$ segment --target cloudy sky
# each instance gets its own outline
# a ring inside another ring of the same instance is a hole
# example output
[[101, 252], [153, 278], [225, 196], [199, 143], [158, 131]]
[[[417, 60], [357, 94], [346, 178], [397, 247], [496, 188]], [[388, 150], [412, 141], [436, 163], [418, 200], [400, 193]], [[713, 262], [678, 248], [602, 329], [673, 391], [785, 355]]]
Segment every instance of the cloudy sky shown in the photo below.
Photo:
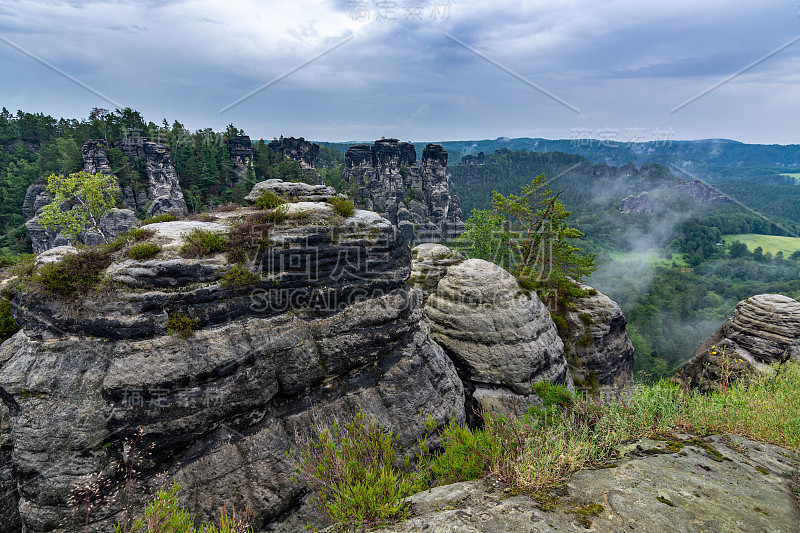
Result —
[[246, 0], [26, 1], [0, 0], [0, 106], [81, 119], [94, 107], [130, 106], [154, 122], [178, 120], [190, 129], [209, 127], [219, 130], [232, 122], [252, 137], [303, 136], [309, 139], [339, 141], [397, 137], [405, 140], [432, 141], [519, 137], [570, 138], [575, 136], [627, 140], [727, 138], [756, 143], [800, 144], [800, 21], [798, 0], [541, 0], [526, 2], [467, 0], [269, 1]]

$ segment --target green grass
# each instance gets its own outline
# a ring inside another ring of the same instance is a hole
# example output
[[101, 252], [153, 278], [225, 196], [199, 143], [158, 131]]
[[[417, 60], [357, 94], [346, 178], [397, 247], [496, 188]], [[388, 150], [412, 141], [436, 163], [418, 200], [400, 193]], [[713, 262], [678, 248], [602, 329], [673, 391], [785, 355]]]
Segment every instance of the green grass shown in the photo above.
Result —
[[[727, 433], [781, 446], [796, 451], [800, 450], [800, 363], [788, 362], [782, 366], [774, 365], [766, 372], [708, 394], [686, 392], [666, 380], [640, 387], [628, 395], [606, 404], [570, 395], [564, 388], [547, 384], [536, 384], [535, 391], [543, 401], [543, 408], [531, 410], [531, 415], [522, 419], [483, 412], [484, 426], [478, 429], [467, 427], [464, 423], [452, 422], [437, 430], [443, 446], [433, 452], [423, 438], [415, 473], [397, 461], [400, 453], [393, 447], [391, 430], [383, 428], [359, 414], [353, 421], [315, 428], [318, 436], [299, 441], [301, 451], [296, 460], [298, 473], [316, 492], [317, 504], [323, 512], [340, 525], [372, 524], [407, 514], [402, 499], [411, 493], [434, 486], [484, 477], [503, 482], [513, 490], [537, 494], [564, 484], [575, 471], [605, 465], [617, 455], [616, 446], [634, 439], [671, 434], [678, 431], [696, 435], [688, 440], [672, 443], [673, 452], [688, 444], [703, 447], [710, 454], [715, 452], [702, 436]], [[435, 430], [435, 423], [425, 420], [427, 434]]]
[[205, 523], [198, 528], [195, 524], [195, 518], [179, 503], [178, 494], [181, 485], [176, 483], [168, 490], [158, 490], [155, 500], [147, 505], [143, 516], [136, 517], [128, 528], [118, 524], [114, 526], [114, 533], [154, 533], [159, 532], [182, 533], [252, 533], [254, 529], [250, 525], [255, 517], [249, 512], [236, 514], [235, 507], [230, 515], [223, 506], [217, 524]]
[[161, 250], [161, 246], [154, 243], [143, 242], [132, 245], [126, 252], [127, 257], [136, 260], [146, 260], [151, 258], [158, 254]]
[[64, 298], [86, 295], [97, 286], [101, 279], [101, 273], [111, 264], [111, 255], [100, 247], [98, 249], [88, 248], [72, 254], [67, 254], [59, 261], [41, 266], [33, 277], [33, 284], [39, 290], [45, 293]]
[[336, 196], [327, 200], [328, 203], [332, 205], [334, 209], [338, 214], [344, 218], [347, 218], [351, 216], [355, 213], [355, 206], [353, 202], [347, 198], [342, 196]]
[[181, 252], [184, 256], [191, 257], [198, 257], [226, 252], [229, 239], [225, 236], [217, 233], [196, 228], [184, 237], [185, 244], [181, 247]]
[[659, 266], [666, 267], [671, 267], [674, 262], [676, 267], [688, 267], [688, 263], [685, 262], [680, 253], [673, 254], [671, 259], [668, 259], [662, 255], [653, 251], [648, 252], [614, 252], [609, 254], [610, 258], [613, 262], [627, 262], [646, 263], [653, 267]]
[[175, 221], [180, 219], [174, 214], [170, 213], [165, 213], [146, 218], [140, 222], [140, 226], [143, 226], [156, 223], [167, 222]]
[[794, 178], [795, 180], [799, 180], [800, 178], [800, 173], [783, 173], [782, 176], [785, 176]]
[[748, 249], [752, 252], [755, 248], [760, 246], [764, 253], [770, 252], [774, 255], [781, 250], [786, 258], [796, 251], [800, 250], [800, 238], [755, 234], [728, 234], [722, 236], [728, 246], [735, 241], [739, 241], [747, 245]]
[[194, 332], [197, 328], [197, 322], [181, 313], [176, 313], [169, 316], [165, 326], [167, 333], [176, 334], [185, 339], [187, 339], [195, 334]]

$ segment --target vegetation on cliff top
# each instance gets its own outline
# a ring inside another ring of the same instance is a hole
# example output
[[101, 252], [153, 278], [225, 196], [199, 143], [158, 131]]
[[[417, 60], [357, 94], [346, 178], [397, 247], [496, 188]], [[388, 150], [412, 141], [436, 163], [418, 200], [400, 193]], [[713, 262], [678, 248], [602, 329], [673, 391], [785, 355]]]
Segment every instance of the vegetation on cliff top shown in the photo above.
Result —
[[[608, 403], [571, 395], [565, 388], [547, 383], [538, 384], [534, 391], [542, 398], [543, 408], [532, 408], [524, 420], [483, 412], [484, 427], [475, 429], [454, 421], [439, 430], [442, 448], [432, 451], [425, 440], [421, 441], [415, 469], [399, 455], [390, 430], [358, 414], [353, 420], [316, 426], [313, 435], [300, 439], [301, 451], [295, 457], [299, 476], [315, 490], [314, 500], [321, 511], [341, 527], [375, 525], [409, 514], [408, 504], [402, 501], [407, 495], [434, 486], [483, 477], [506, 484], [513, 491], [524, 491], [536, 496], [565, 482], [577, 470], [605, 465], [619, 456], [618, 445], [633, 439], [651, 437], [668, 443], [659, 453], [677, 453], [686, 443], [701, 446], [714, 460], [723, 460], [721, 453], [703, 441], [702, 436], [727, 433], [800, 451], [800, 363], [787, 362], [745, 381], [724, 384], [721, 390], [707, 395], [684, 391], [666, 380], [639, 388]], [[684, 432], [696, 435], [684, 441], [673, 432]]]

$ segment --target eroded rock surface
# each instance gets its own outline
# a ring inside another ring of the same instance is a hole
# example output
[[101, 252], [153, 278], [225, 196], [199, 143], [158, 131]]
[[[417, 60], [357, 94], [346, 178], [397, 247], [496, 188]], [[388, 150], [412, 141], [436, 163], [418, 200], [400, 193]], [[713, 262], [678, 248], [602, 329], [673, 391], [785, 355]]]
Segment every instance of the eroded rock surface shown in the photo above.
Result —
[[[694, 355], [671, 380], [681, 385], [702, 390], [712, 390], [718, 388], [722, 382], [745, 376], [751, 371], [769, 364], [791, 359], [800, 360], [800, 303], [786, 296], [775, 294], [763, 294], [751, 297], [738, 303], [733, 316], [729, 319], [710, 337], [699, 346]], [[733, 364], [729, 369], [724, 366]]]
[[[532, 391], [532, 383], [543, 380], [564, 384], [571, 388], [573, 384], [564, 355], [564, 346], [547, 309], [535, 294], [525, 294], [519, 287], [513, 276], [497, 265], [478, 259], [469, 259], [448, 268], [446, 274], [439, 282], [436, 292], [429, 295], [424, 311], [431, 321], [431, 338], [441, 345], [454, 362], [468, 394], [472, 407], [479, 408], [481, 397], [491, 397], [492, 405], [508, 404], [510, 412], [524, 411], [528, 404], [537, 403]], [[499, 389], [501, 393], [489, 393], [493, 389]]]
[[431, 293], [435, 292], [439, 282], [446, 272], [448, 267], [461, 262], [465, 259], [459, 252], [437, 243], [424, 243], [414, 247], [411, 252], [412, 262], [412, 270], [409, 280], [410, 284], [421, 289], [425, 302]]
[[[20, 405], [13, 415], [3, 406], [4, 439], [14, 452], [8, 455], [0, 442], [0, 485], [8, 486], [6, 473], [11, 466], [18, 514], [27, 531], [84, 530], [85, 508], [69, 500], [77, 487], [98, 475], [107, 486], [89, 514], [89, 531], [109, 531], [114, 522], [123, 518], [126, 498], [139, 511], [157, 489], [179, 480], [183, 502], [202, 519], [213, 519], [222, 505], [253, 508], [259, 529], [293, 511], [306, 495], [304, 487], [291, 479], [295, 469], [285, 453], [295, 447], [295, 431], [306, 431], [315, 419], [327, 422], [362, 412], [393, 428], [404, 451], [413, 448], [425, 431], [421, 419], [429, 415], [440, 425], [464, 418], [464, 392], [451, 361], [429, 336], [419, 291], [406, 284], [410, 271], [410, 251], [397, 228], [375, 213], [360, 210], [346, 220], [322, 203], [307, 220], [291, 218], [274, 226], [248, 268], [259, 274], [258, 281], [241, 288], [225, 288], [220, 279], [232, 266], [223, 254], [188, 259], [180, 254], [185, 234], [196, 227], [220, 233], [257, 211], [251, 207], [220, 215], [216, 222], [168, 222], [149, 226], [162, 250], [146, 262], [117, 257], [105, 273], [111, 282], [76, 303], [22, 294], [14, 297], [15, 318], [23, 329], [0, 347], [0, 384]], [[182, 315], [194, 322], [186, 339], [167, 329], [168, 318]], [[122, 474], [132, 446], [143, 453], [132, 477]]]
[[439, 144], [428, 144], [423, 151], [421, 161], [417, 164], [414, 145], [393, 139], [381, 139], [370, 145], [362, 144], [351, 146], [345, 154], [345, 165], [344, 178], [349, 182], [357, 184], [367, 207], [383, 214], [399, 228], [409, 242], [435, 242], [455, 239], [464, 228], [458, 196], [451, 196], [447, 172], [447, 153]]
[[[656, 531], [670, 531], [686, 533], [715, 532], [800, 532], [800, 505], [792, 493], [792, 482], [786, 474], [800, 471], [800, 454], [743, 438], [724, 435], [694, 441], [687, 436], [680, 450], [671, 453], [664, 442], [645, 439], [620, 447], [623, 457], [615, 462], [617, 467], [576, 472], [560, 493], [552, 496], [552, 511], [530, 496], [503, 493], [502, 486], [492, 486], [483, 481], [474, 481], [439, 487], [409, 497], [414, 517], [380, 530], [384, 533], [431, 531], [439, 533], [522, 533]], [[707, 450], [709, 446], [720, 453], [722, 458], [713, 459]]]
[[[576, 387], [585, 388], [594, 392], [600, 390], [621, 390], [633, 385], [632, 369], [634, 348], [626, 332], [626, 320], [618, 304], [602, 293], [595, 291], [595, 295], [574, 299], [574, 309], [567, 312], [566, 317], [569, 335], [565, 340], [565, 355]], [[592, 290], [589, 286], [581, 284], [583, 290]]]

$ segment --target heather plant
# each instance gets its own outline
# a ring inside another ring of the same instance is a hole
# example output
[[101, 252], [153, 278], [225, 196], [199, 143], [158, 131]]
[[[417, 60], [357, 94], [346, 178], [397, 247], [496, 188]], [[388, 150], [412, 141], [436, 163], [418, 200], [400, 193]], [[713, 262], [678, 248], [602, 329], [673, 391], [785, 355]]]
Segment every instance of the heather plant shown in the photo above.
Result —
[[298, 477], [307, 483], [315, 492], [314, 501], [320, 511], [337, 524], [349, 526], [376, 526], [392, 519], [407, 516], [410, 511], [403, 498], [425, 487], [424, 480], [413, 472], [408, 457], [402, 458], [391, 430], [382, 427], [359, 412], [352, 420], [343, 423], [335, 422], [328, 427], [315, 425], [316, 436], [295, 436], [300, 449], [297, 455], [290, 455], [296, 464]]
[[347, 218], [351, 216], [355, 213], [355, 206], [353, 202], [349, 199], [343, 196], [336, 196], [327, 200], [329, 204], [331, 204], [338, 215], [342, 216], [343, 218]]
[[278, 195], [274, 192], [269, 190], [264, 190], [259, 196], [255, 203], [255, 206], [261, 209], [274, 209], [285, 203], [287, 200]]
[[140, 222], [140, 226], [164, 222], [169, 222], [178, 220], [178, 218], [175, 214], [169, 213], [165, 213], [152, 216], [144, 219]]
[[185, 242], [181, 249], [182, 254], [188, 257], [200, 257], [225, 252], [228, 244], [228, 239], [223, 235], [210, 231], [196, 228], [183, 237]]

